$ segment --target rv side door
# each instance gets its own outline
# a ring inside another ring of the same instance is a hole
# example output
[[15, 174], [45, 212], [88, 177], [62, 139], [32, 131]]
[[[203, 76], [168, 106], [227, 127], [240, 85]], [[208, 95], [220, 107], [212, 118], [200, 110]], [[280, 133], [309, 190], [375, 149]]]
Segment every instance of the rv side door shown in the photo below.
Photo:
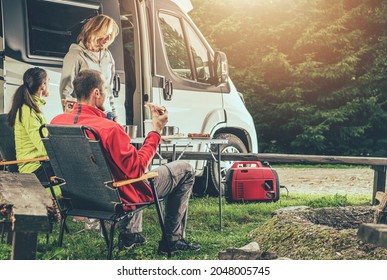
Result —
[[214, 83], [212, 68], [214, 52], [195, 25], [179, 6], [171, 1], [158, 0], [153, 2], [153, 21], [151, 25], [153, 30], [154, 59], [153, 102], [166, 107], [169, 112], [169, 118], [168, 125], [179, 127], [179, 132], [186, 134], [191, 132], [206, 133], [212, 134], [216, 126], [225, 122], [225, 117], [222, 102], [222, 88]]

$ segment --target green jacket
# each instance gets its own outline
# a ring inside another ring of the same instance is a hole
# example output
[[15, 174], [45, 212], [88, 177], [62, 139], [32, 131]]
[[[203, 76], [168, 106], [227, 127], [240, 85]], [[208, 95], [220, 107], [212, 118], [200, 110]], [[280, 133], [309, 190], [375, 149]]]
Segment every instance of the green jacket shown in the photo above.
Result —
[[[19, 121], [19, 110], [16, 115], [14, 130], [15, 136], [16, 159], [19, 160], [26, 159], [30, 159], [38, 157], [46, 156], [47, 154], [42, 141], [39, 133], [39, 129], [42, 125], [47, 123], [42, 113], [37, 113], [27, 105], [23, 105], [21, 108], [22, 112], [22, 122]], [[25, 163], [18, 164], [19, 172], [24, 173], [32, 173], [40, 167], [40, 162], [31, 162]], [[32, 96], [35, 103], [41, 108], [46, 102], [38, 97], [36, 96]]]

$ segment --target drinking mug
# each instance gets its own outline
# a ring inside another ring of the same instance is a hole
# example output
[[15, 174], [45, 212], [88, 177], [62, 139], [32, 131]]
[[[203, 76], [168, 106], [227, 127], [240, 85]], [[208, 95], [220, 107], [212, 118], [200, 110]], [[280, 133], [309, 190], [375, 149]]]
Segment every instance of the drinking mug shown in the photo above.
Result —
[[175, 135], [179, 133], [179, 128], [175, 126], [165, 126], [162, 131], [162, 135], [165, 136], [171, 136]]
[[125, 132], [131, 137], [129, 138], [135, 139], [137, 136], [137, 126], [135, 125], [125, 125], [124, 128]]

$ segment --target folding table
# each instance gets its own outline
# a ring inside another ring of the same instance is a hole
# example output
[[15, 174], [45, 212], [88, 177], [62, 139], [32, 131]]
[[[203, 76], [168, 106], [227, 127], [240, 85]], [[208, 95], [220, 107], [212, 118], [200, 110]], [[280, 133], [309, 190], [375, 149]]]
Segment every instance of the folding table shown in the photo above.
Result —
[[[222, 206], [221, 169], [221, 154], [220, 145], [229, 143], [227, 139], [198, 138], [194, 138], [169, 136], [164, 136], [166, 137], [162, 137], [159, 147], [159, 151], [163, 145], [171, 145], [173, 150], [172, 151], [172, 161], [179, 160], [187, 149], [189, 147], [193, 145], [206, 145], [213, 158], [214, 162], [218, 161], [218, 178], [219, 200], [219, 230], [222, 231]], [[136, 138], [131, 140], [132, 144], [140, 145], [144, 143], [145, 138]], [[210, 149], [212, 145], [217, 145], [216, 153]], [[182, 147], [182, 150], [177, 151], [176, 147]], [[158, 155], [161, 160], [163, 159], [160, 153]]]

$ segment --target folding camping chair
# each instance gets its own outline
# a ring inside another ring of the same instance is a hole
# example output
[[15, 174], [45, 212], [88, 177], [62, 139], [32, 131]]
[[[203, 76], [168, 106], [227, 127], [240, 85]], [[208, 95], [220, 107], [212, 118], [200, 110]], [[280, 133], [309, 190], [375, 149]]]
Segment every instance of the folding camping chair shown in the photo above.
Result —
[[[108, 250], [107, 258], [112, 259], [113, 243], [116, 224], [125, 218], [133, 216], [137, 212], [144, 208], [154, 204], [156, 208], [163, 236], [166, 236], [164, 221], [159, 198], [154, 183], [154, 178], [158, 173], [148, 173], [139, 178], [123, 181], [115, 182], [105, 156], [105, 152], [100, 142], [99, 135], [91, 128], [82, 126], [45, 125], [48, 131], [48, 137], [41, 135], [53, 169], [56, 176], [64, 180], [65, 184], [61, 186], [62, 194], [62, 201], [66, 208], [61, 217], [61, 224], [59, 240], [59, 246], [62, 246], [64, 234], [64, 227], [69, 216], [77, 216], [98, 219], [100, 222], [101, 228]], [[117, 187], [127, 184], [148, 179], [154, 198], [153, 202], [126, 205], [122, 202]], [[109, 236], [105, 225], [105, 221], [111, 221]], [[125, 206], [130, 206], [135, 210], [127, 211], [124, 210]]]
[[[4, 171], [13, 172], [19, 172], [17, 163], [40, 161], [44, 168], [44, 169], [51, 168], [47, 157], [43, 157], [30, 159], [20, 160], [16, 160], [15, 140], [13, 127], [8, 126], [7, 121], [7, 114], [0, 114], [0, 157], [1, 155], [0, 163], [0, 167], [2, 167]], [[55, 192], [52, 183], [48, 181], [46, 182], [41, 182], [42, 186], [49, 189], [55, 201], [57, 207], [60, 212], [60, 206], [56, 198]], [[1, 242], [3, 242], [3, 238], [6, 230], [5, 221], [3, 224], [1, 236]], [[9, 234], [7, 239], [7, 243], [10, 243], [11, 234]], [[46, 241], [48, 244], [49, 237], [49, 233], [46, 236]], [[52, 230], [52, 226], [53, 224], [51, 220], [50, 225], [50, 233]]]
[[[0, 154], [2, 158], [2, 161], [7, 161], [14, 160], [16, 159], [16, 155], [14, 137], [14, 131], [13, 127], [9, 127], [7, 123], [7, 114], [0, 114], [0, 135], [1, 133], [0, 142]], [[18, 167], [16, 163], [12, 164], [11, 162], [11, 164], [3, 165], [5, 170], [9, 171], [10, 172], [18, 172]]]
[[[21, 160], [16, 160], [16, 153], [15, 144], [14, 129], [13, 127], [9, 127], [7, 123], [7, 114], [0, 114], [0, 156], [1, 154], [0, 166], [4, 166], [4, 171], [15, 172], [19, 172], [17, 163], [31, 162], [40, 161], [45, 168], [50, 168], [48, 158], [47, 156], [36, 158]], [[53, 190], [51, 185], [49, 181], [45, 182], [41, 182], [45, 188], [50, 188], [52, 194], [53, 194]]]

